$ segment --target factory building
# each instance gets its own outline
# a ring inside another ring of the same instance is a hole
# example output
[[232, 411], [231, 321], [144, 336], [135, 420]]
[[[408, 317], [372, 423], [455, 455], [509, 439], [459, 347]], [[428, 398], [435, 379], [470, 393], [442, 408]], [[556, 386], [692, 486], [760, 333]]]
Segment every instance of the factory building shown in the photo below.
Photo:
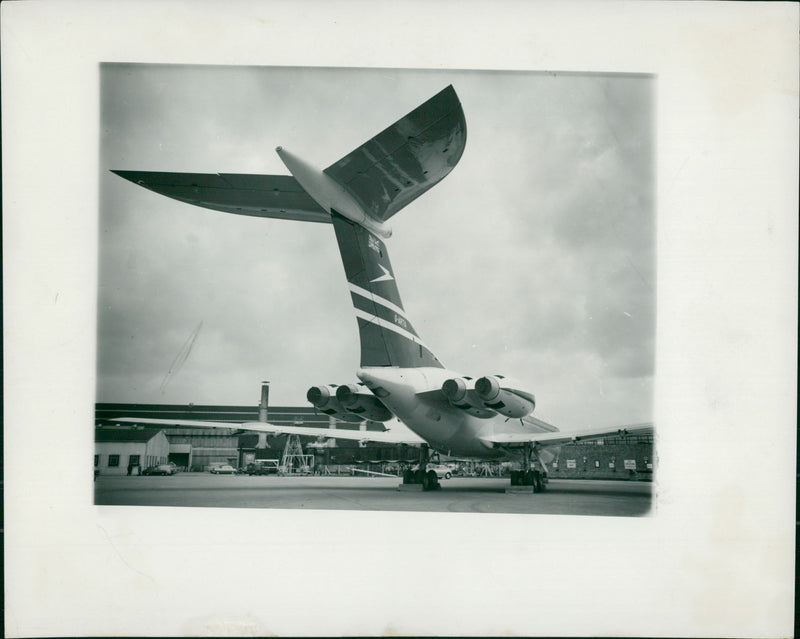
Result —
[[555, 459], [550, 465], [550, 477], [568, 479], [599, 479], [652, 480], [656, 461], [655, 457], [653, 435], [620, 435], [592, 441], [575, 442], [561, 446]]
[[161, 429], [149, 428], [140, 429], [95, 429], [95, 444], [94, 467], [100, 474], [109, 475], [121, 475], [137, 473], [149, 466], [167, 463], [170, 449], [169, 441]]

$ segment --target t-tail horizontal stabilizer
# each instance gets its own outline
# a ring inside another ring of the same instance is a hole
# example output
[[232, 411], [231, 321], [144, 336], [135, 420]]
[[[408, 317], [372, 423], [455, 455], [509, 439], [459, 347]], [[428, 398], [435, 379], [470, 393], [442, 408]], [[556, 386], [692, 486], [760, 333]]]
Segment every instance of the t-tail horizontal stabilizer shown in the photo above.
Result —
[[150, 190], [186, 203], [230, 213], [263, 217], [329, 223], [332, 207], [343, 216], [371, 228], [374, 233], [387, 238], [390, 233], [384, 222], [449, 174], [461, 157], [466, 144], [466, 122], [460, 102], [452, 85], [447, 87], [405, 116], [321, 172], [281, 147], [276, 150], [293, 175], [215, 174], [112, 170], [117, 175]]
[[297, 182], [294, 177], [279, 175], [213, 174], [112, 170], [119, 176], [152, 191], [186, 203], [224, 212], [259, 217], [288, 219], [298, 221], [330, 223], [330, 216]]

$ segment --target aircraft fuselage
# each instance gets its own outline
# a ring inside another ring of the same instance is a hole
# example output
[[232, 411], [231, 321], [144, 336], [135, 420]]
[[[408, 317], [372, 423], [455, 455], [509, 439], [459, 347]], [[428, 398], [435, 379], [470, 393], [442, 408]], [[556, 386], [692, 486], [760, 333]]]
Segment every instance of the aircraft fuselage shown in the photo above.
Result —
[[385, 367], [363, 367], [357, 371], [357, 375], [367, 386], [401, 421], [438, 451], [449, 455], [479, 459], [494, 459], [507, 458], [509, 454], [482, 441], [479, 436], [496, 432], [529, 432], [529, 428], [525, 427], [519, 419], [509, 419], [501, 415], [484, 418], [479, 418], [451, 405], [439, 392], [445, 380], [462, 376], [456, 372], [442, 368], [427, 367], [413, 368]]

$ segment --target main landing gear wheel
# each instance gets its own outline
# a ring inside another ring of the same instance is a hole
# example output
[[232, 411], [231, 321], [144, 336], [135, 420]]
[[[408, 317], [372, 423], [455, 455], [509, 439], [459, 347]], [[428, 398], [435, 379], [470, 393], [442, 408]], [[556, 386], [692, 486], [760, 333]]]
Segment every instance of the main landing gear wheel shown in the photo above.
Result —
[[535, 471], [530, 470], [523, 472], [523, 484], [527, 486], [534, 486], [534, 492], [539, 492], [536, 490], [535, 479]]
[[543, 474], [537, 470], [530, 470], [526, 471], [511, 471], [511, 486], [532, 486], [535, 493], [542, 492], [545, 490], [545, 480]]
[[423, 490], [427, 491], [434, 490], [440, 487], [436, 473], [431, 469], [424, 474], [422, 482]]
[[535, 493], [543, 492], [545, 488], [545, 485], [543, 477], [540, 471], [533, 470], [526, 473], [526, 485], [532, 485]]
[[[523, 470], [511, 471], [511, 486], [531, 486], [534, 493], [544, 492], [546, 483], [546, 472], [532, 467], [531, 460], [532, 453], [538, 455], [529, 443], [526, 442], [523, 453]], [[540, 465], [546, 469], [544, 462], [538, 457]]]

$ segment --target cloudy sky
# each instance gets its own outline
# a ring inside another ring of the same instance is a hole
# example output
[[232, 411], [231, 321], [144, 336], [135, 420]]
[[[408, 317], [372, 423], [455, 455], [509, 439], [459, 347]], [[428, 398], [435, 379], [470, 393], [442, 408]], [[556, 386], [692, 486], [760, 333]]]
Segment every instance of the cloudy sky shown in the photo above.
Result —
[[[465, 111], [468, 133], [465, 153], [451, 175], [390, 220], [395, 235], [387, 242], [404, 305], [418, 332], [446, 366], [471, 376], [500, 373], [527, 380], [537, 397], [537, 414], [565, 429], [652, 420], [655, 314], [654, 79], [647, 76], [545, 73], [176, 66], [109, 64], [101, 66], [100, 196], [97, 401], [257, 405], [261, 380], [272, 381], [272, 405], [306, 405], [305, 392], [314, 383], [351, 383], [360, 358], [356, 325], [332, 226], [237, 216], [186, 205], [145, 190], [110, 173], [108, 169], [277, 174], [289, 174], [273, 150], [279, 144], [323, 169], [451, 83]], [[203, 322], [182, 367], [174, 363]]]

